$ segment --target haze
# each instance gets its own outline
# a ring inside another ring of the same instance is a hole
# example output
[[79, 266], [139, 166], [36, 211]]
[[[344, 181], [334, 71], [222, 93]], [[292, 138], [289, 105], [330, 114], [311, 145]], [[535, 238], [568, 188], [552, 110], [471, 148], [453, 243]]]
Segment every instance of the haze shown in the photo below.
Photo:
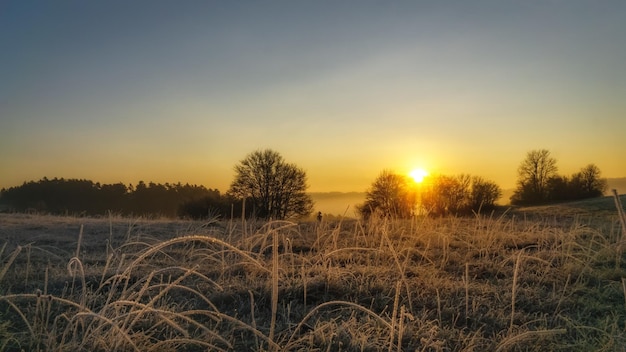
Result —
[[546, 148], [558, 161], [559, 173], [568, 175], [593, 162], [600, 167], [604, 177], [626, 177], [626, 98], [626, 2], [622, 1], [491, 1], [278, 1], [256, 2], [214, 1], [5, 1], [0, 6], [0, 188], [46, 177], [83, 178], [105, 183], [146, 181], [195, 183], [226, 191], [234, 175], [233, 166], [253, 150], [270, 148], [307, 171], [311, 191], [364, 191], [384, 168], [406, 173], [416, 168], [443, 174], [471, 173], [495, 181], [503, 188], [514, 188], [517, 168], [528, 150]]

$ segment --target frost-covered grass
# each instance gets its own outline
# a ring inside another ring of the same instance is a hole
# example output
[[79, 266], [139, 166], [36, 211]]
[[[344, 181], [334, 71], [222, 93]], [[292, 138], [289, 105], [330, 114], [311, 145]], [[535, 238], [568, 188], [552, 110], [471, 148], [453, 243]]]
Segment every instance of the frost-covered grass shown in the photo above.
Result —
[[537, 209], [487, 217], [398, 220], [372, 219], [366, 222], [352, 220], [316, 223], [216, 221], [205, 222], [110, 218], [96, 219], [34, 215], [0, 214], [0, 350], [93, 351], [231, 350], [330, 351], [503, 351], [589, 350], [624, 351], [626, 344], [626, 256], [618, 245], [622, 237], [617, 214], [572, 214], [555, 209], [548, 214]]

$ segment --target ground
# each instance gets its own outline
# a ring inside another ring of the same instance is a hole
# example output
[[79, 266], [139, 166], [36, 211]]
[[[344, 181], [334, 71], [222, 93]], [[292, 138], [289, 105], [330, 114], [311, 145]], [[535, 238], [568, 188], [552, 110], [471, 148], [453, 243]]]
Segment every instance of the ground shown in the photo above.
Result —
[[30, 214], [0, 214], [0, 350], [100, 351], [121, 350], [218, 350], [467, 351], [626, 350], [626, 245], [613, 199], [609, 197], [596, 200], [540, 207], [510, 209], [498, 214], [433, 219], [426, 217], [409, 220], [379, 219], [311, 222], [199, 221], [110, 217], [97, 218], [64, 217]]

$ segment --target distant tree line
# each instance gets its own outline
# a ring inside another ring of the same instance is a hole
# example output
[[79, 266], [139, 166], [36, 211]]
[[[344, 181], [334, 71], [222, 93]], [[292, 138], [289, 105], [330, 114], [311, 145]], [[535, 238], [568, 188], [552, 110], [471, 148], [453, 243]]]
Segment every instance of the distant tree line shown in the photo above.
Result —
[[241, 206], [230, 197], [221, 195], [219, 191], [201, 186], [177, 183], [171, 184], [146, 183], [142, 181], [135, 185], [126, 185], [122, 183], [107, 184], [95, 183], [89, 180], [56, 178], [52, 179], [44, 178], [38, 181], [26, 182], [20, 186], [2, 189], [0, 195], [0, 202], [10, 211], [23, 212], [34, 211], [55, 214], [65, 214], [104, 215], [110, 212], [123, 215], [180, 217], [201, 218], [211, 216], [220, 216], [241, 215]]
[[512, 205], [534, 205], [598, 197], [602, 196], [608, 187], [607, 180], [601, 177], [601, 171], [596, 165], [590, 164], [584, 167], [578, 172], [569, 177], [558, 174], [557, 162], [546, 149], [529, 151], [519, 167], [518, 172], [517, 188], [510, 200]]
[[[121, 183], [102, 184], [80, 179], [48, 179], [26, 182], [22, 185], [0, 190], [0, 202], [6, 210], [20, 212], [35, 211], [56, 214], [104, 215], [109, 212], [125, 215], [140, 215], [195, 218], [220, 217], [225, 218], [245, 216], [277, 220], [307, 216], [313, 211], [313, 201], [306, 192], [307, 180], [305, 171], [294, 164], [285, 162], [280, 154], [270, 149], [254, 151], [248, 155], [235, 166], [236, 175], [227, 193], [223, 195], [217, 190], [195, 185], [146, 183], [141, 180], [136, 186]], [[498, 185], [481, 177], [462, 174], [457, 176], [436, 175], [428, 177], [420, 184], [413, 183], [408, 177], [385, 170], [375, 180], [366, 193], [366, 201], [357, 208], [365, 219], [376, 213], [384, 217], [407, 218], [423, 212], [434, 216], [461, 215], [493, 209], [502, 192]], [[510, 201], [514, 205], [529, 205], [588, 198], [602, 196], [607, 187], [607, 180], [600, 177], [600, 169], [591, 163], [570, 177], [557, 174], [556, 161], [546, 149], [530, 151], [518, 168], [518, 186]]]

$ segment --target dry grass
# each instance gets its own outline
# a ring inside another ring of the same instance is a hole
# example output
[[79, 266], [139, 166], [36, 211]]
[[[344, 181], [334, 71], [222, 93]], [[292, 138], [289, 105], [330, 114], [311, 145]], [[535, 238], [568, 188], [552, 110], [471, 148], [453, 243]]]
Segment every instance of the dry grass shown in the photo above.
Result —
[[626, 269], [619, 243], [623, 239], [617, 213], [591, 221], [569, 214], [525, 216], [520, 211], [499, 216], [392, 221], [373, 218], [367, 222], [353, 221], [313, 223], [231, 221], [203, 222], [111, 218], [97, 219], [0, 214], [0, 309], [0, 351], [38, 350], [55, 351], [271, 350], [276, 351], [543, 351], [547, 350], [624, 351], [626, 344]]

